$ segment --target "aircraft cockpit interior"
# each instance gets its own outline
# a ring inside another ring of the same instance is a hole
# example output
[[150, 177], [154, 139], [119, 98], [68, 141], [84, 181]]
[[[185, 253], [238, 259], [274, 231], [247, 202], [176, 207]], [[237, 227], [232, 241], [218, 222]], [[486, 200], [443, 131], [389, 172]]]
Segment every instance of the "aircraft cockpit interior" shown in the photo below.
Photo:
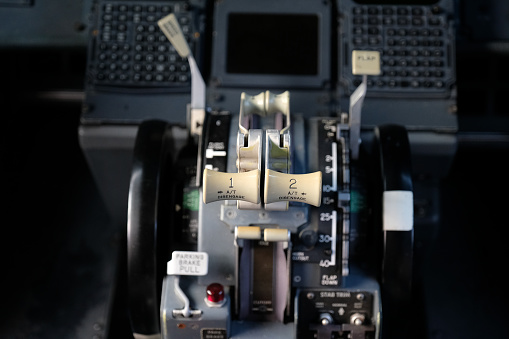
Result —
[[1, 148], [6, 197], [1, 263], [4, 270], [0, 330], [2, 338], [187, 339], [284, 339], [507, 338], [508, 297], [501, 284], [508, 254], [505, 217], [509, 147], [509, 104], [505, 98], [509, 73], [509, 3], [493, 0], [247, 0], [0, 0], [0, 51], [4, 121]]

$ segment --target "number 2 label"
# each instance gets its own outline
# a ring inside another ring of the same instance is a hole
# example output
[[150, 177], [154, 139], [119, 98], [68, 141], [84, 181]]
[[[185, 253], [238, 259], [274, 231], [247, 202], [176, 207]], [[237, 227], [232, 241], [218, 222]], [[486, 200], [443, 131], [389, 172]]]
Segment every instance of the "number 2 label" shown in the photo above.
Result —
[[290, 179], [290, 183], [291, 183], [289, 187], [289, 189], [296, 189], [298, 188], [292, 186], [296, 185], [297, 181], [296, 179]]

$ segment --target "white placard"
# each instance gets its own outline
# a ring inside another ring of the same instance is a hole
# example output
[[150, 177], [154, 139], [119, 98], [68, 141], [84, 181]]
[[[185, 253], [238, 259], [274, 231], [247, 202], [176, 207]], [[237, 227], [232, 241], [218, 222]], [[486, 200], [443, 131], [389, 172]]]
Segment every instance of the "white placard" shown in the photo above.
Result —
[[172, 258], [167, 264], [167, 275], [183, 275], [202, 276], [208, 274], [208, 254], [204, 252], [182, 251], [174, 251], [172, 254]]
[[383, 227], [384, 231], [409, 231], [413, 229], [413, 191], [385, 191], [383, 194]]

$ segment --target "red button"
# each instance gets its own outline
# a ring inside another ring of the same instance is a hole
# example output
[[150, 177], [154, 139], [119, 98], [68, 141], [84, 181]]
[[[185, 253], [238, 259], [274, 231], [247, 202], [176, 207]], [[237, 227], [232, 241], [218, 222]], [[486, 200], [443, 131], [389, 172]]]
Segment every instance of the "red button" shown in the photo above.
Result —
[[222, 302], [224, 299], [224, 289], [222, 285], [218, 283], [213, 283], [209, 285], [208, 285], [206, 290], [207, 296], [208, 301], [216, 303]]

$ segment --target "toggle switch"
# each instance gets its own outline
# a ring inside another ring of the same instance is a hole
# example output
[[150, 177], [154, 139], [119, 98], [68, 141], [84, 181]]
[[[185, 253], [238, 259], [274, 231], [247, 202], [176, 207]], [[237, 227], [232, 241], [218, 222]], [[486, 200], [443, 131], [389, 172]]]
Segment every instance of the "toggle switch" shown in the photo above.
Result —
[[255, 170], [239, 173], [227, 173], [214, 171], [206, 168], [203, 173], [203, 201], [205, 204], [220, 200], [239, 200], [246, 201], [257, 204], [260, 202], [260, 170]]
[[308, 204], [319, 207], [321, 203], [322, 183], [322, 175], [321, 171], [305, 174], [287, 174], [278, 172], [273, 170], [267, 169], [265, 174], [264, 199], [266, 204], [281, 201], [294, 201]]

